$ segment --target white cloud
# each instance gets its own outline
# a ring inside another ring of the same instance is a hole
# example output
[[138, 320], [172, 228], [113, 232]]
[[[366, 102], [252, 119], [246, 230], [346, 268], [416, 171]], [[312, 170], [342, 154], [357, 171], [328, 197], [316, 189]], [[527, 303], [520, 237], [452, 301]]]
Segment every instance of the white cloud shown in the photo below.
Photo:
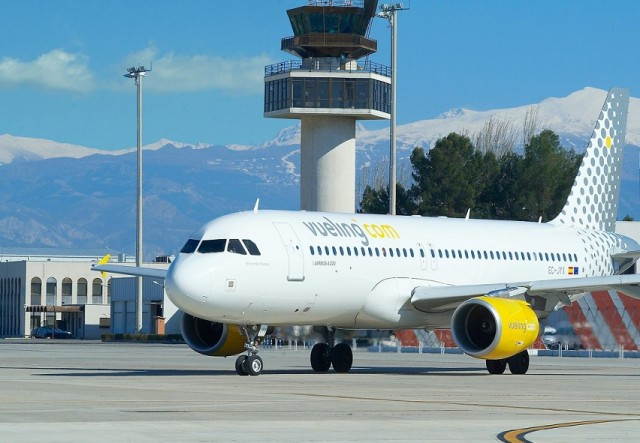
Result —
[[56, 90], [66, 90], [80, 92], [88, 92], [94, 88], [94, 78], [88, 67], [88, 57], [81, 54], [69, 53], [59, 49], [55, 49], [38, 57], [32, 61], [23, 61], [11, 58], [3, 58], [0, 62], [0, 87], [11, 87], [29, 85]]
[[152, 46], [130, 56], [126, 58], [127, 67], [142, 65], [148, 68], [152, 65], [153, 69], [149, 76], [149, 80], [145, 81], [145, 88], [165, 92], [196, 91], [216, 89], [236, 93], [245, 93], [252, 94], [261, 92], [263, 88], [264, 67], [272, 62], [265, 54], [251, 57], [225, 57], [206, 55], [193, 55], [189, 56], [177, 55], [173, 53], [159, 54], [156, 48]]

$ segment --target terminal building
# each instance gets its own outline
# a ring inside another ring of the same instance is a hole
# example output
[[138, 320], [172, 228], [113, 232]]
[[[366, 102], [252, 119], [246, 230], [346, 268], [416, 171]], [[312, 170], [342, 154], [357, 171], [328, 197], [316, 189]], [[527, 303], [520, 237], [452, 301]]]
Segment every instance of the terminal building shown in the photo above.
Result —
[[[75, 339], [100, 339], [103, 334], [112, 333], [117, 334], [136, 333], [135, 296], [135, 278], [104, 274], [90, 270], [92, 266], [108, 253], [104, 250], [60, 250], [44, 248], [3, 248], [0, 252], [0, 337], [28, 337], [33, 329], [42, 326], [50, 326], [71, 332]], [[145, 278], [143, 282], [143, 333], [179, 333], [179, 315], [175, 315], [178, 309], [168, 300], [161, 284]], [[170, 257], [160, 257], [153, 263], [146, 263], [145, 267], [169, 268]], [[122, 254], [111, 258], [110, 262], [135, 265], [135, 258]]]

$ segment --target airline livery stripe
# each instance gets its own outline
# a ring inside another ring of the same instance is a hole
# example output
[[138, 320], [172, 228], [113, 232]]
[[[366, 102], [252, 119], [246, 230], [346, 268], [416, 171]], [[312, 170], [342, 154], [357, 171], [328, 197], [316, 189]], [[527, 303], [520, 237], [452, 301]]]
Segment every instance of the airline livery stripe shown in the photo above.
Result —
[[607, 291], [593, 291], [592, 296], [594, 301], [618, 345], [628, 350], [637, 350], [637, 348], [627, 329], [623, 324], [622, 319], [609, 294]]

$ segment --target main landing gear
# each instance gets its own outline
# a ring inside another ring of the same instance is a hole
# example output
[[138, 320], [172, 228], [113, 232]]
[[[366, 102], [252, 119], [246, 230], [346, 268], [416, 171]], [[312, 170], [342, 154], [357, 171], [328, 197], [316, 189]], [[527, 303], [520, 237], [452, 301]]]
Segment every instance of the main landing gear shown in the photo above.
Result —
[[263, 366], [262, 358], [257, 355], [258, 351], [257, 343], [256, 339], [265, 335], [267, 329], [266, 326], [260, 327], [255, 325], [251, 326], [240, 326], [247, 339], [245, 346], [247, 350], [247, 355], [241, 355], [236, 359], [235, 368], [238, 375], [245, 376], [249, 375], [256, 376], [262, 372]]
[[512, 374], [525, 374], [529, 367], [529, 353], [525, 350], [507, 359], [493, 360], [486, 360], [486, 365], [487, 369], [490, 374], [503, 374], [508, 364], [509, 369]]
[[352, 366], [353, 358], [352, 352], [350, 347], [343, 343], [335, 344], [335, 328], [331, 327], [322, 327], [322, 332], [325, 343], [318, 343], [313, 346], [310, 357], [311, 366], [314, 372], [324, 373], [329, 371], [332, 365], [336, 373], [345, 373], [349, 372]]

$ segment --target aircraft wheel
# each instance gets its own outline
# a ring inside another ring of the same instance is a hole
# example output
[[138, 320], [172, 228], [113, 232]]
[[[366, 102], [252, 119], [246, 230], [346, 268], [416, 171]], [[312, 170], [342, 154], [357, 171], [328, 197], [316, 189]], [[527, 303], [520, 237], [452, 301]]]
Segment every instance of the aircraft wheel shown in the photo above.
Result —
[[325, 343], [318, 343], [313, 346], [310, 357], [311, 366], [314, 372], [327, 372], [330, 368], [331, 364], [331, 360], [329, 354], [329, 346]]
[[351, 348], [347, 345], [343, 343], [339, 343], [333, 347], [331, 358], [331, 362], [335, 371], [338, 373], [345, 373], [349, 372], [352, 366], [353, 356]]
[[263, 366], [263, 362], [261, 358], [257, 355], [252, 355], [247, 358], [246, 365], [247, 371], [249, 375], [253, 376], [257, 376], [262, 372]]
[[527, 351], [524, 351], [511, 357], [506, 361], [508, 361], [509, 369], [512, 374], [524, 374], [527, 372], [529, 365], [529, 355]]
[[507, 365], [507, 361], [505, 359], [502, 359], [498, 360], [486, 360], [486, 365], [487, 369], [490, 374], [503, 374], [505, 370]]
[[235, 364], [235, 368], [238, 375], [242, 376], [246, 376], [250, 374], [248, 373], [247, 368], [247, 356], [245, 355], [240, 355], [236, 360]]

